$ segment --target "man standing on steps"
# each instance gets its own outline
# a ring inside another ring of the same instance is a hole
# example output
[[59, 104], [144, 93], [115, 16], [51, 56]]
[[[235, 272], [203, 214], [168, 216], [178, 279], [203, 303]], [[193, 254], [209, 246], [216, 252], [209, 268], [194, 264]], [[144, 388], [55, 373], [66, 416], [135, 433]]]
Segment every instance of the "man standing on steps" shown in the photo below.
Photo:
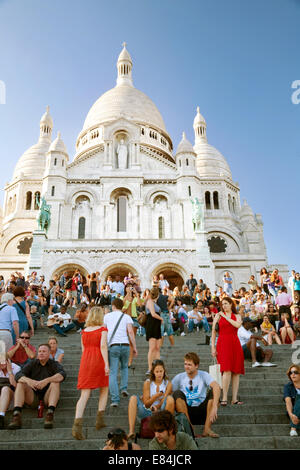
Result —
[[244, 359], [252, 359], [252, 368], [263, 366], [271, 367], [272, 366], [276, 366], [276, 364], [270, 362], [274, 352], [270, 349], [263, 350], [259, 345], [258, 340], [265, 341], [261, 335], [254, 334], [250, 331], [254, 324], [249, 317], [244, 317], [242, 325], [238, 330], [238, 335], [244, 354]]
[[38, 349], [38, 358], [33, 360], [25, 366], [14, 376], [17, 383], [14, 399], [14, 406], [12, 422], [8, 426], [8, 430], [21, 429], [22, 425], [21, 414], [24, 403], [35, 409], [42, 400], [48, 408], [44, 423], [44, 429], [51, 429], [53, 426], [53, 420], [54, 412], [58, 402], [60, 394], [60, 383], [65, 379], [66, 374], [61, 364], [50, 358], [50, 346], [47, 344], [41, 344]]
[[213, 432], [211, 428], [212, 424], [216, 421], [219, 401], [221, 389], [218, 383], [207, 372], [198, 370], [200, 361], [198, 354], [191, 352], [184, 355], [184, 364], [185, 372], [176, 375], [172, 381], [173, 391], [173, 396], [175, 403], [176, 412], [185, 414], [191, 425], [204, 424], [204, 430], [201, 437], [208, 437], [217, 438], [220, 436]]
[[112, 312], [107, 313], [104, 317], [104, 326], [106, 326], [108, 330], [108, 336], [107, 340], [108, 344], [108, 350], [110, 370], [109, 381], [109, 390], [111, 398], [111, 407], [118, 407], [120, 400], [118, 381], [118, 376], [119, 362], [121, 367], [120, 369], [121, 381], [120, 385], [121, 395], [124, 397], [128, 397], [128, 365], [130, 350], [129, 337], [133, 350], [133, 355], [137, 356], [137, 351], [135, 338], [133, 328], [133, 322], [130, 316], [122, 312], [123, 302], [121, 298], [115, 298], [112, 303]]

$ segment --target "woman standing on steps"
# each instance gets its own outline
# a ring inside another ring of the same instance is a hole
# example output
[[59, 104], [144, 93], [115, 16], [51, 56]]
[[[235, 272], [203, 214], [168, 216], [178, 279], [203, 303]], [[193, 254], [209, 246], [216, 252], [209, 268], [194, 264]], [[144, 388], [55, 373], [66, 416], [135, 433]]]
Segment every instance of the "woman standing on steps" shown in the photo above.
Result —
[[148, 375], [151, 369], [153, 360], [160, 358], [161, 336], [161, 327], [163, 319], [160, 315], [161, 309], [156, 303], [158, 299], [159, 295], [159, 290], [157, 287], [153, 287], [150, 292], [145, 304], [145, 309], [147, 316], [147, 318], [145, 327], [146, 331], [146, 339], [149, 343], [148, 358], [148, 370], [146, 374]]
[[98, 430], [105, 426], [103, 417], [107, 402], [108, 395], [109, 375], [108, 349], [107, 346], [107, 328], [103, 326], [104, 313], [102, 307], [92, 307], [89, 313], [85, 324], [85, 328], [81, 334], [82, 354], [79, 371], [77, 389], [81, 390], [81, 396], [77, 403], [75, 418], [72, 430], [72, 436], [76, 439], [81, 440], [85, 439], [82, 433], [82, 425], [83, 415], [92, 390], [100, 388], [100, 392], [96, 422], [96, 429]]
[[[232, 400], [231, 404], [238, 405], [244, 404], [238, 400], [239, 378], [240, 374], [244, 374], [244, 356], [237, 332], [242, 323], [241, 317], [237, 313], [234, 301], [229, 297], [223, 297], [221, 304], [222, 311], [217, 314], [214, 319], [212, 329], [211, 352], [212, 356], [217, 358], [222, 374], [222, 391], [223, 395], [221, 403], [222, 407], [227, 405], [227, 396], [230, 383], [232, 380]], [[215, 346], [216, 334], [216, 326], [218, 322], [219, 328], [219, 332], [217, 346]]]
[[166, 409], [173, 414], [175, 409], [174, 400], [171, 395], [172, 391], [172, 385], [167, 376], [165, 366], [163, 360], [155, 360], [152, 365], [149, 378], [144, 382], [143, 391], [143, 395], [141, 398], [137, 395], [132, 395], [129, 401], [128, 411], [129, 429], [128, 440], [135, 440], [135, 431], [136, 415], [140, 420], [150, 416], [155, 412]]

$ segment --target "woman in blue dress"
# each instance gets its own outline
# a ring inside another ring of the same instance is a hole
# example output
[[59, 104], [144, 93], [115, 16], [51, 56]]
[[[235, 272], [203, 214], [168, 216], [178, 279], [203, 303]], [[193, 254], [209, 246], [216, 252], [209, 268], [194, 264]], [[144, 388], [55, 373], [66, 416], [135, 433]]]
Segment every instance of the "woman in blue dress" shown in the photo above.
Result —
[[[12, 304], [17, 311], [19, 319], [19, 336], [24, 331], [31, 330], [31, 336], [34, 336], [34, 328], [32, 319], [28, 303], [25, 300], [25, 291], [23, 287], [19, 286], [14, 289], [13, 294], [15, 298], [15, 304]], [[16, 337], [13, 331], [13, 341], [16, 345]]]

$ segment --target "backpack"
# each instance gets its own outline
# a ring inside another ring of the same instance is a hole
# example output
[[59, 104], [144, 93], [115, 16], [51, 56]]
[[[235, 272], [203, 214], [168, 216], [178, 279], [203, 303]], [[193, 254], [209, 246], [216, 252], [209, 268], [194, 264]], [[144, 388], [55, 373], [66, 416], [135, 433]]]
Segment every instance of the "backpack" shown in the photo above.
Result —
[[64, 288], [65, 289], [70, 289], [72, 286], [72, 278], [71, 278], [65, 283]]
[[150, 422], [151, 416], [144, 418], [141, 420], [140, 427], [139, 431], [138, 436], [140, 439], [153, 439], [155, 436], [154, 432], [151, 429], [149, 425], [150, 425]]
[[183, 413], [176, 413], [175, 417], [176, 423], [177, 421], [178, 432], [183, 432], [191, 436], [198, 446], [196, 439], [195, 441], [195, 436], [192, 428], [185, 414]]

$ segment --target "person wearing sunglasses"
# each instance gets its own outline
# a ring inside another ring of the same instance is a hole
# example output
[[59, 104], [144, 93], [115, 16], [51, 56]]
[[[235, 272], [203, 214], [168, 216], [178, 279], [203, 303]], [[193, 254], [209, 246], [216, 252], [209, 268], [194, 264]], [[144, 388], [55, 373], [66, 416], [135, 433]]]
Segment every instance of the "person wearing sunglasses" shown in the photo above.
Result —
[[290, 435], [291, 437], [298, 436], [297, 431], [300, 431], [300, 365], [292, 364], [287, 371], [287, 375], [289, 379], [289, 383], [284, 386], [284, 400], [286, 404], [286, 408], [287, 414], [290, 419], [290, 427], [291, 425]]
[[20, 336], [17, 340], [15, 345], [9, 349], [7, 353], [7, 357], [14, 363], [18, 365], [22, 368], [29, 362], [36, 357], [36, 348], [30, 344], [30, 332], [27, 330], [22, 332]]
[[107, 440], [105, 446], [102, 450], [141, 450], [141, 448], [138, 444], [130, 442], [128, 440], [126, 433], [123, 429], [118, 428], [114, 428], [108, 433]]

